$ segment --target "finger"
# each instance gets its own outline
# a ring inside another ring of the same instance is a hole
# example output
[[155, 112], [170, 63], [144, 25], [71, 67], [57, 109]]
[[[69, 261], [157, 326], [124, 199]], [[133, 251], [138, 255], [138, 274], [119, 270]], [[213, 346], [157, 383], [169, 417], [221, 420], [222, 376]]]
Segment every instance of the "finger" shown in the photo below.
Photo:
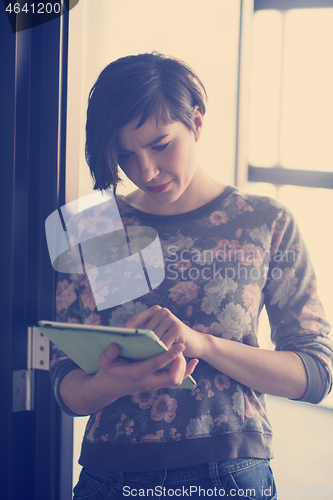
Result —
[[155, 332], [160, 339], [165, 344], [168, 349], [170, 349], [172, 345], [176, 345], [178, 343], [182, 343], [182, 340], [178, 338], [177, 332], [173, 330], [166, 330], [163, 334], [159, 332]]
[[178, 378], [172, 373], [165, 371], [161, 372], [158, 372], [148, 375], [145, 380], [145, 384], [143, 390], [141, 387], [140, 392], [143, 392], [147, 390], [157, 390], [161, 389], [168, 388], [180, 385], [183, 377]]
[[160, 338], [162, 336], [166, 329], [166, 327], [163, 320], [157, 312], [152, 317], [147, 320], [145, 324], [145, 328], [152, 331]]
[[188, 376], [192, 374], [195, 368], [199, 361], [198, 359], [192, 359], [186, 366], [186, 359], [182, 356], [178, 356], [173, 362], [172, 366], [169, 372], [169, 374], [174, 381], [172, 385], [180, 385]]
[[186, 369], [186, 362], [185, 357], [181, 355], [177, 356], [173, 362], [169, 371], [169, 374], [173, 382], [173, 385], [179, 385], [182, 383]]
[[120, 349], [118, 345], [112, 342], [98, 358], [98, 362], [100, 367], [103, 368], [109, 368], [116, 358], [118, 357]]
[[158, 389], [176, 386], [180, 386], [184, 378], [184, 374], [186, 366], [186, 361], [182, 354], [178, 354], [174, 360], [173, 360], [169, 371], [156, 372], [147, 377], [146, 380], [147, 382], [149, 379], [149, 383], [153, 384], [155, 390]]
[[154, 374], [155, 379], [154, 383], [155, 389], [159, 389], [168, 387], [179, 386], [193, 371], [199, 360], [197, 359], [192, 359], [186, 367], [186, 360], [181, 354], [175, 358], [169, 371], [170, 372], [160, 372]]
[[192, 359], [191, 359], [187, 365], [184, 378], [185, 378], [192, 374], [196, 366], [198, 365], [199, 361], [198, 359], [194, 358]]
[[[158, 371], [151, 373], [151, 372], [144, 376], [144, 384], [140, 390], [141, 391], [154, 389], [155, 390], [181, 385], [184, 379], [190, 375], [193, 371], [198, 362], [198, 359], [192, 359], [187, 366], [186, 361], [182, 353], [178, 353], [171, 363], [171, 365], [168, 371]], [[177, 350], [175, 348], [175, 353]]]
[[175, 358], [181, 354], [186, 347], [182, 344], [178, 344], [173, 346], [169, 350], [155, 356], [144, 361], [135, 363], [136, 375], [138, 380], [148, 375], [156, 372], [164, 368], [169, 364], [175, 360]]
[[137, 314], [130, 317], [124, 325], [124, 327], [129, 328], [135, 328], [139, 326], [147, 323], [161, 307], [157, 305], [155, 305]]
[[[160, 308], [149, 321], [145, 323], [146, 328], [152, 330], [166, 345], [171, 346], [175, 339], [178, 334], [179, 326], [179, 320], [166, 308]], [[167, 335], [168, 340], [166, 343], [163, 336]]]
[[169, 370], [169, 374], [172, 381], [173, 379], [172, 385], [176, 386], [181, 385], [184, 380], [193, 373], [194, 370], [199, 361], [200, 360], [193, 358], [187, 365], [185, 358], [181, 355], [173, 361], [171, 369]]
[[153, 328], [154, 329], [160, 325], [171, 325], [176, 324], [177, 321], [180, 321], [176, 317], [169, 309], [165, 308], [159, 307], [160, 308], [152, 311], [153, 315], [152, 315], [150, 320], [146, 322], [146, 325]]
[[[159, 360], [152, 358], [150, 359], [156, 363], [157, 361], [159, 365], [159, 366], [155, 371], [159, 370], [164, 368], [179, 357], [185, 361], [186, 362], [184, 357], [182, 354], [185, 349], [185, 345], [180, 343], [172, 346], [165, 352], [159, 355], [160, 359]], [[154, 357], [157, 358], [157, 356]]]

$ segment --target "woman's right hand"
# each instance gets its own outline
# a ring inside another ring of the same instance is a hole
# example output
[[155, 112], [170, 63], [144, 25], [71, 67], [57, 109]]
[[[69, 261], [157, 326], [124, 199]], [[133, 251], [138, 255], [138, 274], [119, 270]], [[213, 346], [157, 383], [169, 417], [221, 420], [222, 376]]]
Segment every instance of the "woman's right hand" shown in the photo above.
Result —
[[[73, 412], [79, 415], [86, 415], [94, 413], [104, 408], [120, 397], [146, 391], [156, 390], [180, 385], [187, 376], [191, 374], [198, 362], [196, 358], [187, 363], [182, 353], [186, 347], [182, 344], [175, 344], [167, 351], [143, 361], [130, 363], [118, 356], [120, 347], [113, 343], [101, 354], [98, 360], [101, 369], [94, 375], [88, 375], [82, 370], [74, 370], [65, 376], [60, 387], [60, 394], [67, 407]], [[169, 363], [173, 363], [168, 371], [158, 372]]]

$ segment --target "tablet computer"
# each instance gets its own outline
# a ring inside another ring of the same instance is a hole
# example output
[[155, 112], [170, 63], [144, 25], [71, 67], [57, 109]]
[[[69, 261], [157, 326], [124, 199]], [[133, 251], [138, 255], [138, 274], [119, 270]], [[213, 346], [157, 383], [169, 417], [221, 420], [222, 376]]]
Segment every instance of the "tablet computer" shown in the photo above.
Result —
[[[120, 348], [119, 355], [130, 361], [138, 361], [146, 359], [161, 353], [168, 349], [153, 331], [145, 329], [136, 329], [116, 327], [110, 327], [95, 325], [88, 325], [72, 323], [64, 323], [40, 320], [39, 325], [40, 331], [87, 373], [92, 374], [97, 373], [99, 369], [98, 358], [107, 347], [113, 342], [117, 344]], [[186, 388], [193, 389], [197, 384], [191, 375], [185, 379], [181, 385], [175, 388]], [[170, 365], [164, 368], [169, 369]]]

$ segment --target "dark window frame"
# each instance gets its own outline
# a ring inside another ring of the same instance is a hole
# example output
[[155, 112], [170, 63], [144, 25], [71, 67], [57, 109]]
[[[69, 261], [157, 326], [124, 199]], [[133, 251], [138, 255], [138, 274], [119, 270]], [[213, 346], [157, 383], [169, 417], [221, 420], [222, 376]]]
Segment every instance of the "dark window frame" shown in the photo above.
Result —
[[1, 63], [2, 76], [0, 82], [2, 100], [1, 123], [1, 181], [2, 195], [0, 199], [2, 213], [1, 280], [0, 300], [3, 307], [1, 317], [0, 379], [1, 417], [2, 497], [10, 499], [21, 498], [40, 500], [70, 500], [72, 489], [72, 418], [62, 413], [55, 400], [48, 372], [36, 370], [35, 374], [33, 411], [12, 412], [12, 372], [27, 369], [27, 327], [37, 324], [39, 319], [50, 319], [54, 318], [55, 294], [55, 274], [50, 263], [45, 236], [45, 221], [48, 215], [65, 202], [65, 160], [68, 24], [68, 14], [43, 25], [13, 34], [3, 5], [0, 11]]
[[329, 7], [333, 7], [333, 0], [254, 0], [254, 11], [271, 9], [278, 10], [287, 10], [301, 8], [314, 8]]

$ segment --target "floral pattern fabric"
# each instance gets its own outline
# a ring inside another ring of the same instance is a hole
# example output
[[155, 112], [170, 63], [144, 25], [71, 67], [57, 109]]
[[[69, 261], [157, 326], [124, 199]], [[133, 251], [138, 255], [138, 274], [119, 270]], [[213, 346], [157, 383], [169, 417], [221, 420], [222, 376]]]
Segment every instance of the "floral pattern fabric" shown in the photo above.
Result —
[[[289, 350], [299, 353], [306, 367], [308, 358], [313, 359], [325, 379], [327, 393], [331, 383], [331, 370], [332, 345], [328, 338], [329, 327], [316, 291], [316, 281], [307, 252], [292, 215], [286, 208], [270, 198], [247, 195], [230, 186], [223, 194], [203, 207], [188, 213], [172, 216], [155, 216], [132, 209], [130, 214], [121, 211], [123, 225], [138, 226], [137, 238], [140, 238], [140, 225], [153, 227], [157, 232], [162, 245], [165, 267], [165, 279], [158, 287], [137, 299], [107, 310], [97, 311], [87, 275], [59, 275], [56, 306], [57, 321], [101, 325], [122, 326], [129, 317], [156, 304], [167, 308], [187, 325], [197, 331], [258, 347], [257, 330], [259, 313], [265, 305], [269, 316], [273, 342], [277, 350]], [[197, 382], [196, 389], [166, 389], [141, 393], [119, 399], [106, 408], [90, 417], [84, 439], [85, 444], [134, 445], [145, 443], [162, 443], [197, 439], [199, 448], [202, 439], [234, 434], [239, 439], [247, 440], [247, 433], [257, 433], [262, 436], [271, 436], [271, 427], [266, 413], [265, 396], [241, 384], [201, 360], [193, 375]], [[54, 346], [51, 374], [59, 403], [66, 410], [57, 390], [64, 375], [77, 366]], [[110, 242], [109, 253], [115, 251]], [[312, 376], [308, 369], [309, 385]]]

